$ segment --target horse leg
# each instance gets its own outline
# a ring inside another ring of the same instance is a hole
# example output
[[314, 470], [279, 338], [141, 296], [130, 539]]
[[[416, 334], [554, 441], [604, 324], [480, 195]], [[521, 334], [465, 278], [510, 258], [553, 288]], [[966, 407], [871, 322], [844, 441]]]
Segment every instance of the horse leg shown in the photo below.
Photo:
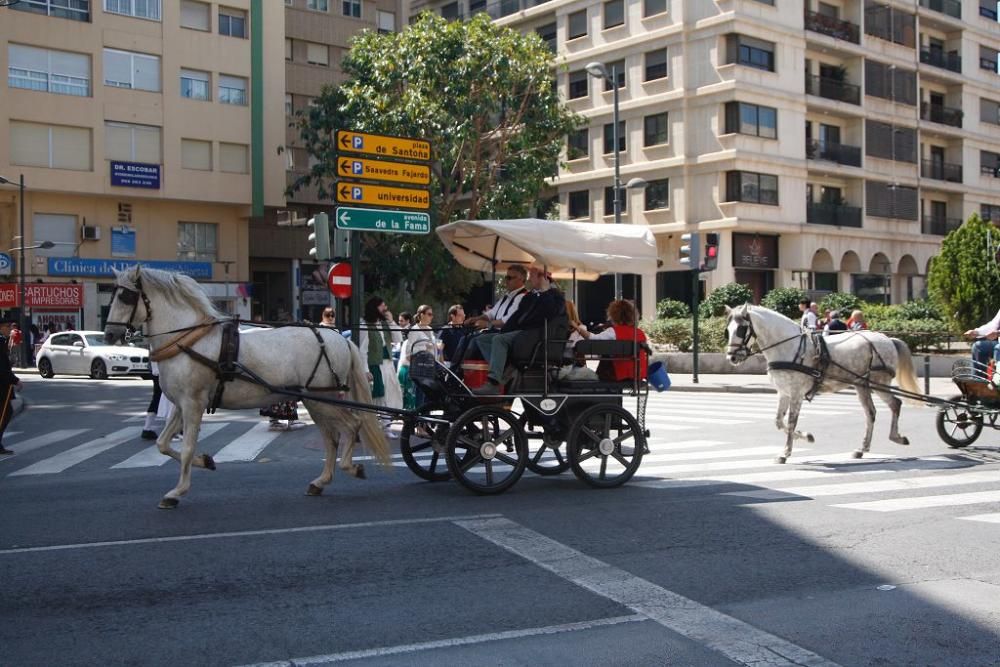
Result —
[[171, 447], [171, 442], [174, 435], [181, 430], [182, 414], [179, 408], [175, 407], [168, 420], [156, 441], [157, 447], [161, 454], [165, 455], [180, 461], [180, 454]]
[[319, 427], [323, 439], [326, 454], [323, 469], [320, 475], [311, 482], [307, 488], [306, 495], [311, 496], [318, 496], [322, 494], [325, 487], [332, 481], [337, 454], [338, 442], [339, 435], [336, 430], [330, 428], [327, 419], [316, 419], [317, 415], [310, 411], [314, 421]]
[[866, 430], [862, 447], [853, 452], [853, 458], [862, 458], [869, 450], [872, 437], [876, 412], [872, 396], [871, 389], [860, 384], [856, 386], [856, 392], [866, 416]]
[[909, 445], [909, 439], [899, 434], [898, 427], [898, 423], [902, 401], [890, 392], [883, 390], [874, 390], [880, 398], [890, 409], [892, 415], [891, 422], [889, 439], [893, 442], [902, 445]]
[[[784, 464], [791, 455], [794, 441], [797, 437], [804, 437], [796, 429], [802, 401], [801, 397], [789, 397], [788, 404], [788, 419], [786, 431], [787, 435], [783, 455], [776, 458], [775, 463]], [[806, 434], [811, 441], [811, 434]]]
[[775, 421], [775, 426], [779, 431], [786, 432], [785, 416], [788, 409], [789, 397], [784, 394], [779, 394], [779, 399]]
[[211, 469], [215, 467], [211, 457], [206, 454], [201, 454], [196, 462], [194, 455], [194, 450], [196, 446], [202, 418], [202, 411], [193, 400], [188, 400], [181, 411], [184, 423], [183, 447], [180, 456], [181, 469], [178, 484], [162, 498], [159, 505], [160, 509], [172, 509], [177, 507], [180, 497], [186, 494], [190, 487], [190, 474], [192, 464]]
[[360, 437], [360, 421], [354, 414], [345, 414], [344, 419], [342, 423], [349, 424], [349, 428], [344, 428], [344, 447], [340, 465], [341, 469], [359, 479], [367, 479], [364, 464], [353, 464], [353, 450]]

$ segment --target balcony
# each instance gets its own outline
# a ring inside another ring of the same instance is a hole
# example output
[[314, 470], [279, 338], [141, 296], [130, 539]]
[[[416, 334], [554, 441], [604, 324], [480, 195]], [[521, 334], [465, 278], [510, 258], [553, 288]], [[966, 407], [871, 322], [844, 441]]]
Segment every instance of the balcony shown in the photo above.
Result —
[[922, 160], [921, 169], [921, 177], [931, 179], [955, 183], [962, 183], [963, 179], [963, 172], [961, 164], [954, 164], [941, 162], [934, 160]]
[[808, 202], [807, 207], [807, 223], [858, 228], [862, 227], [862, 209], [858, 207], [847, 206], [829, 203], [818, 203]]
[[860, 167], [862, 163], [861, 148], [859, 147], [830, 142], [823, 142], [816, 140], [812, 140], [807, 143], [807, 159], [818, 160], [827, 160], [843, 165], [856, 167]]
[[921, 119], [958, 128], [962, 128], [963, 116], [963, 111], [941, 105], [924, 102], [921, 105]]
[[961, 56], [956, 52], [945, 53], [935, 49], [922, 48], [920, 51], [920, 63], [926, 64], [958, 73], [962, 72], [961, 61]]
[[961, 2], [958, 0], [920, 0], [920, 6], [936, 11], [957, 19], [961, 19]]
[[943, 236], [954, 230], [959, 228], [963, 222], [961, 218], [955, 218], [925, 215], [922, 218], [921, 230], [923, 234]]
[[998, 14], [996, 10], [984, 6], [980, 6], [979, 11], [979, 15], [983, 17], [994, 21], [998, 21]]
[[996, 58], [988, 58], [980, 57], [980, 68], [986, 70], [996, 73], [998, 72], [998, 63]]
[[829, 99], [845, 102], [856, 105], [860, 105], [860, 87], [855, 85], [827, 77], [823, 77], [812, 75], [806, 75], [806, 94], [814, 95]]
[[805, 10], [805, 25], [806, 29], [832, 37], [836, 39], [856, 44], [860, 44], [860, 30], [859, 26], [848, 21], [840, 20], [811, 11]]
[[1000, 178], [1000, 163], [994, 166], [984, 165], [981, 166], [981, 175], [986, 176], [997, 178]]

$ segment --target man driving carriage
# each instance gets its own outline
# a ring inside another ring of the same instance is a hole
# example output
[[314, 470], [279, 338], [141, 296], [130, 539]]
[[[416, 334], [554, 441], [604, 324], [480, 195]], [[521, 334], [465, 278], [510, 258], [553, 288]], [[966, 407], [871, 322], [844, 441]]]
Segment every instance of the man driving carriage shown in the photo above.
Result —
[[1000, 309], [993, 319], [987, 323], [967, 331], [963, 335], [968, 338], [977, 338], [972, 347], [972, 358], [981, 365], [984, 370], [991, 359], [995, 359], [997, 355], [997, 340], [1000, 333]]

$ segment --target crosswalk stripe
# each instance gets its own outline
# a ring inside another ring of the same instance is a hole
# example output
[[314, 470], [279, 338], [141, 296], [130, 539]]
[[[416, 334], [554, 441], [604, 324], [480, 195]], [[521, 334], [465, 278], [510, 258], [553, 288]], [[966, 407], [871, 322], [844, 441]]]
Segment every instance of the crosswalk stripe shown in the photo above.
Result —
[[[689, 415], [694, 411], [701, 409], [714, 415], [720, 413], [718, 406], [712, 407], [708, 405], [694, 404], [684, 404], [674, 403], [669, 405], [659, 406], [653, 405], [647, 406], [647, 414], [663, 415], [668, 414]], [[748, 406], [744, 405], [732, 406], [727, 404], [722, 414], [729, 416], [773, 419], [776, 413], [773, 405], [769, 408]], [[848, 414], [850, 410], [840, 410], [804, 408], [800, 411], [800, 416], [834, 416]]]
[[238, 439], [222, 448], [218, 453], [212, 456], [216, 463], [221, 463], [237, 461], [253, 461], [267, 445], [280, 435], [284, 431], [271, 431], [269, 423], [265, 421], [257, 424]]
[[1000, 502], [1000, 490], [985, 491], [943, 495], [910, 497], [832, 505], [835, 507], [880, 512], [889, 512], [936, 507], [957, 506]]
[[730, 458], [775, 453], [775, 448], [771, 446], [761, 446], [759, 447], [752, 447], [709, 451], [699, 450], [688, 452], [667, 452], [663, 453], [655, 452], [645, 455], [643, 460], [649, 462], [695, 460]]
[[[648, 425], [655, 425], [656, 428], [677, 423], [692, 422], [700, 424], [704, 424], [709, 421], [713, 424], [718, 425], [730, 425], [751, 423], [745, 419], [740, 419], [720, 418], [713, 415], [691, 415], [690, 412], [684, 413], [672, 413], [656, 412], [651, 417], [648, 413], [645, 422]], [[726, 416], [735, 416], [727, 410]]]
[[[153, 445], [143, 449], [127, 459], [112, 466], [111, 469], [121, 469], [145, 467], [154, 467], [162, 465], [172, 459], [160, 452], [157, 446]], [[229, 424], [227, 422], [213, 422], [202, 424], [199, 434], [199, 441], [209, 437]], [[179, 447], [182, 443], [177, 441], [175, 448]]]
[[[731, 474], [723, 474], [706, 476], [688, 477], [680, 479], [670, 479], [650, 480], [635, 482], [634, 485], [650, 488], [664, 489], [714, 485], [741, 484], [751, 485], [776, 481], [794, 481], [816, 479], [828, 479], [841, 477], [842, 473], [811, 470], [788, 469], [783, 471], [755, 473]], [[878, 469], [879, 470], [862, 470], [851, 473], [851, 475], [866, 475], [888, 474], [895, 471]], [[638, 476], [643, 476], [643, 471], [640, 467]]]
[[865, 482], [851, 482], [835, 484], [779, 488], [751, 491], [735, 491], [724, 494], [758, 499], [779, 499], [791, 496], [816, 497], [869, 493], [987, 483], [1000, 481], [1000, 473], [990, 470], [930, 477], [932, 476]]
[[[11, 445], [11, 448], [18, 454], [23, 454], [57, 442], [71, 438], [86, 432], [89, 429], [64, 429], [55, 431]], [[12, 459], [2, 459], [5, 460], [14, 460]]]
[[991, 523], [1000, 523], [1000, 513], [990, 513], [986, 514], [982, 514], [961, 517], [957, 517], [963, 520]]
[[660, 465], [646, 465], [644, 456], [644, 463], [640, 466], [639, 473], [644, 476], [672, 475], [692, 472], [699, 473], [715, 470], [723, 471], [730, 470], [740, 470], [757, 468], [772, 467], [777, 466], [773, 459], [755, 459], [726, 461], [700, 462], [684, 464]]
[[137, 427], [128, 427], [87, 442], [64, 452], [11, 473], [12, 476], [59, 473], [86, 460], [137, 436], [141, 429]]

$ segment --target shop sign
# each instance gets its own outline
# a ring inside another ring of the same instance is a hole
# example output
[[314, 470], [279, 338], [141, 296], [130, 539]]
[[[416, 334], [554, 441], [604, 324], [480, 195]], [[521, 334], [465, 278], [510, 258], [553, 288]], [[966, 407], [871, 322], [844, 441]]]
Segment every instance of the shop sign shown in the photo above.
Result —
[[110, 170], [111, 186], [132, 187], [150, 189], [160, 189], [160, 165], [132, 162], [110, 161]]
[[32, 314], [32, 321], [40, 330], [44, 330], [48, 325], [52, 324], [56, 325], [58, 331], [65, 331], [69, 329], [80, 330], [79, 316], [79, 312], [38, 312]]
[[111, 253], [113, 257], [135, 257], [136, 253], [136, 232], [135, 228], [128, 225], [120, 225], [111, 228]]
[[762, 236], [758, 234], [743, 234], [733, 233], [733, 264], [735, 268], [772, 269], [778, 268], [778, 236]]
[[[136, 260], [110, 259], [84, 259], [73, 257], [48, 257], [48, 274], [54, 276], [78, 276], [109, 277], [113, 276], [115, 271], [122, 271], [141, 262]], [[212, 279], [212, 264], [207, 262], [164, 261], [143, 260], [141, 266], [186, 274], [195, 279]]]
[[[24, 287], [25, 301], [26, 305], [31, 308], [39, 308], [78, 309], [83, 306], [83, 284], [37, 283], [26, 283]], [[5, 283], [0, 285], [0, 308], [7, 309], [16, 307], [20, 302], [17, 283]]]
[[13, 271], [13, 260], [12, 256], [6, 253], [0, 253], [0, 275], [11, 275]]

